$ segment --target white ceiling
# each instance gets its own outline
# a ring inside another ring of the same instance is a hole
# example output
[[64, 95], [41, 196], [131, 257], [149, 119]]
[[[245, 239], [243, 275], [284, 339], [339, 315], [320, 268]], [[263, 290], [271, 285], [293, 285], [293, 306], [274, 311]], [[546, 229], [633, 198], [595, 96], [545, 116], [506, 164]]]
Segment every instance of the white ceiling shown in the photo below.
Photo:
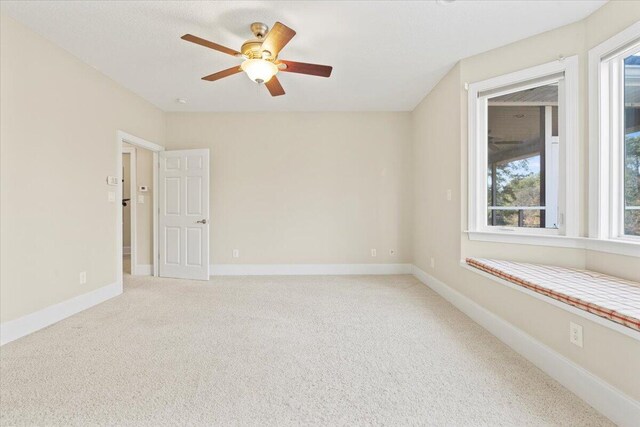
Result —
[[[607, 1], [458, 1], [450, 3], [432, 1], [251, 1], [112, 1], [6, 1], [1, 4], [2, 11], [18, 20], [165, 111], [411, 111], [448, 70], [460, 59], [516, 41], [585, 18]], [[183, 41], [180, 36], [191, 33], [238, 50], [243, 41], [250, 38], [249, 24], [257, 20], [272, 25], [277, 19], [298, 32], [280, 55], [282, 59], [331, 65], [335, 68], [330, 79], [283, 72], [279, 77], [287, 95], [273, 99], [264, 88], [260, 88], [241, 73], [216, 82], [204, 82], [200, 77], [239, 64], [239, 59]], [[176, 98], [186, 98], [187, 104], [177, 104]]]

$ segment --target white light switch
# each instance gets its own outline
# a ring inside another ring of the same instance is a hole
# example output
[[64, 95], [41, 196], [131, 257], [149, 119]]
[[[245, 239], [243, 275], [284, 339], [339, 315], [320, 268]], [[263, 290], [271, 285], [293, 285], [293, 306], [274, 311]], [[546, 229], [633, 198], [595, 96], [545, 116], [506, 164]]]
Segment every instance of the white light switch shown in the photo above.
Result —
[[372, 257], [376, 257], [377, 255], [377, 250], [375, 249], [371, 249], [371, 255]]
[[234, 249], [232, 252], [233, 259], [234, 258], [239, 258], [239, 251], [238, 249]]
[[144, 195], [138, 195], [137, 198], [137, 203], [142, 204], [144, 204]]
[[108, 201], [111, 202], [115, 202], [116, 198], [116, 193], [112, 191], [109, 191], [108, 194]]

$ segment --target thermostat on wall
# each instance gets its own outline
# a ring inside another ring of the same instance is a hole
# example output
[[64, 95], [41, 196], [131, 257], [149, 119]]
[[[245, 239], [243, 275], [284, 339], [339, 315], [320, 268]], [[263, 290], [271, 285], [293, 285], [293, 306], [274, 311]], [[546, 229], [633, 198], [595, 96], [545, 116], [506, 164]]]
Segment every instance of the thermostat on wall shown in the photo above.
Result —
[[107, 184], [110, 185], [118, 185], [119, 183], [119, 178], [115, 176], [108, 176], [107, 179]]
[[148, 186], [140, 186], [139, 189], [140, 192], [147, 192], [148, 190]]

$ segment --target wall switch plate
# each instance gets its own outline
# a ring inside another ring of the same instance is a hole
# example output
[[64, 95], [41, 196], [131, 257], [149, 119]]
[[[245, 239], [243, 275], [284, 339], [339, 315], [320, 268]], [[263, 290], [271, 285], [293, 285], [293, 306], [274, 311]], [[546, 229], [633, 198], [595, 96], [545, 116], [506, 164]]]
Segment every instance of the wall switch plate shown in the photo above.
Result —
[[148, 186], [143, 186], [145, 185], [141, 186], [140, 185], [139, 190], [141, 192], [147, 192], [148, 190]]
[[376, 257], [377, 255], [377, 250], [375, 249], [371, 249], [371, 255], [372, 257]]
[[452, 199], [452, 190], [448, 189], [447, 188], [446, 195], [446, 199], [447, 201], [451, 201]]
[[576, 324], [572, 322], [570, 322], [570, 326], [569, 330], [570, 336], [570, 342], [581, 348], [583, 347], [583, 329], [581, 325]]
[[114, 186], [119, 184], [119, 178], [115, 176], [108, 176], [107, 179], [107, 184], [110, 185], [114, 185]]
[[144, 195], [138, 195], [137, 198], [137, 203], [140, 204], [144, 204], [145, 200], [145, 199]]
[[430, 265], [432, 269], [435, 268], [435, 260], [432, 256], [430, 259]]
[[234, 249], [232, 253], [233, 258], [239, 258], [239, 251], [238, 249]]
[[112, 191], [109, 191], [108, 194], [108, 201], [111, 202], [115, 202], [116, 198], [116, 193]]
[[80, 272], [79, 275], [79, 283], [82, 284], [86, 284], [87, 282], [87, 273], [85, 272]]

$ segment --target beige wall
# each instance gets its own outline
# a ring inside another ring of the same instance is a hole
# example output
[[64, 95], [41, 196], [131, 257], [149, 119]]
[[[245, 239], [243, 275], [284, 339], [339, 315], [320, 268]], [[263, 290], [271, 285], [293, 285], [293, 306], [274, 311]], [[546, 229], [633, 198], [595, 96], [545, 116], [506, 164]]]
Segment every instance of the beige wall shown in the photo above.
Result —
[[[410, 113], [169, 113], [167, 117], [167, 149], [206, 148], [211, 149], [211, 262], [216, 264], [239, 263], [249, 264], [290, 263], [394, 263], [411, 261], [411, 208]], [[240, 249], [240, 258], [232, 258], [233, 249]], [[370, 248], [377, 248], [377, 257], [371, 257]], [[395, 255], [388, 254], [391, 249], [397, 250]]]
[[[415, 265], [427, 272], [439, 271], [438, 277], [447, 283], [456, 277], [447, 273], [457, 273], [460, 250], [460, 188], [461, 184], [460, 169], [460, 102], [457, 93], [460, 83], [460, 68], [458, 64], [447, 74], [412, 113], [413, 125], [414, 221], [413, 261]], [[435, 267], [433, 271], [429, 267], [431, 258], [435, 259]], [[447, 189], [452, 191], [451, 201], [447, 201]]]
[[[580, 113], [581, 144], [580, 156], [583, 234], [586, 230], [587, 134], [587, 115], [586, 57], [588, 49], [640, 19], [640, 2], [610, 2], [586, 20], [460, 61], [412, 113], [413, 133], [415, 206], [414, 219], [414, 263], [420, 268], [612, 384], [636, 399], [640, 399], [640, 365], [634, 361], [640, 360], [640, 346], [635, 340], [484, 278], [459, 266], [459, 260], [467, 256], [492, 257], [591, 268], [638, 280], [640, 272], [636, 258], [572, 249], [469, 241], [464, 231], [466, 227], [467, 157], [467, 93], [464, 89], [464, 82], [474, 82], [555, 60], [560, 56], [580, 55], [581, 69], [580, 84], [582, 109]], [[585, 348], [579, 349], [568, 342], [568, 324], [571, 320], [584, 326]], [[446, 202], [446, 189], [453, 189], [453, 201]], [[429, 267], [432, 256], [435, 261], [435, 268]]]
[[[116, 282], [116, 217], [121, 211], [120, 202], [108, 202], [107, 192], [117, 189], [106, 184], [107, 175], [121, 175], [117, 169], [118, 149], [115, 133], [119, 130], [162, 144], [164, 129], [164, 116], [162, 112], [87, 65], [3, 14], [0, 23], [0, 145], [2, 191], [0, 200], [1, 234], [0, 312], [2, 323]], [[87, 284], [79, 285], [80, 271], [87, 271]]]

